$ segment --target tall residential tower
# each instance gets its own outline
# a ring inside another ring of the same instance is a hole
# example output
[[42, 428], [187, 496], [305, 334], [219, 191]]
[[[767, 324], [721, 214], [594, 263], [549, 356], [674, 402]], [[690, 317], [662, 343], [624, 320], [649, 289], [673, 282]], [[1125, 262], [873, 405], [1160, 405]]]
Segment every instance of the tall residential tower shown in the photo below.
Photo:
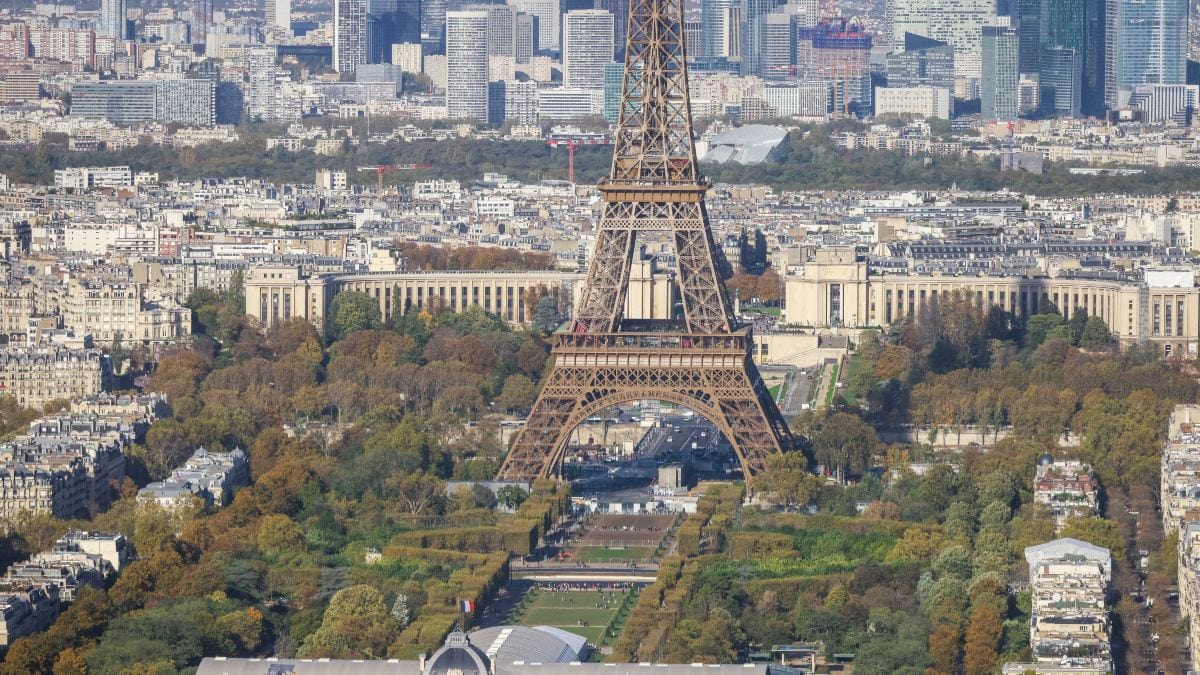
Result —
[[448, 118], [453, 119], [471, 119], [485, 123], [488, 118], [488, 55], [486, 47], [488, 40], [488, 12], [481, 9], [470, 10], [448, 11], [446, 15], [446, 52], [447, 74], [446, 99]]

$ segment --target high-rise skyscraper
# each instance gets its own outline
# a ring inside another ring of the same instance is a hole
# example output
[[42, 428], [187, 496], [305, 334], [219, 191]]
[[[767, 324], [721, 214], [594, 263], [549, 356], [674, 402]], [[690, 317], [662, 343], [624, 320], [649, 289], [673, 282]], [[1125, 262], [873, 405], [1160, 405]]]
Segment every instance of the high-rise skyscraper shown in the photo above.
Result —
[[[623, 63], [628, 28], [630, 0], [595, 0], [594, 8], [608, 11], [614, 15], [614, 32], [615, 58]], [[700, 53], [693, 54], [689, 47], [689, 57]]]
[[255, 46], [245, 48], [247, 80], [244, 98], [247, 116], [251, 119], [273, 120], [276, 107], [277, 90], [276, 81], [276, 66], [277, 48], [270, 46]]
[[1120, 107], [1123, 90], [1126, 95], [1137, 84], [1181, 84], [1186, 82], [1186, 65], [1188, 6], [1187, 0], [1107, 0], [1105, 40], [1105, 104], [1110, 108]]
[[267, 25], [287, 31], [291, 30], [291, 0], [266, 0], [265, 9], [265, 21]]
[[1105, 59], [1106, 42], [1105, 37], [1106, 24], [1105, 19], [1106, 0], [1086, 0], [1085, 11], [1085, 43], [1082, 59], [1083, 76], [1081, 104], [1083, 113], [1102, 117], [1104, 111]]
[[769, 79], [790, 79], [795, 77], [795, 35], [791, 14], [777, 12], [765, 16], [762, 21], [762, 51], [759, 57], [761, 76]]
[[101, 0], [98, 34], [123, 40], [127, 38], [126, 25], [126, 0]]
[[604, 88], [604, 66], [613, 61], [614, 49], [614, 16], [605, 10], [593, 9], [568, 12], [564, 17], [563, 53], [564, 83], [568, 88], [599, 89]]
[[334, 12], [333, 69], [341, 73], [353, 73], [357, 66], [367, 62], [367, 0], [334, 0]]
[[615, 62], [604, 65], [604, 90], [603, 113], [605, 120], [611, 123], [617, 123], [619, 116], [624, 73], [624, 64], [620, 62]]
[[981, 27], [981, 113], [984, 120], [1015, 120], [1018, 115], [1019, 45], [1017, 30], [1009, 25]]
[[446, 55], [447, 71], [446, 100], [448, 117], [452, 119], [471, 119], [485, 123], [488, 118], [488, 57], [486, 46], [488, 39], [488, 12], [483, 10], [459, 10], [446, 12]]
[[741, 55], [736, 46], [741, 41], [735, 36], [740, 36], [741, 30], [737, 19], [740, 15], [738, 0], [701, 0], [701, 29], [704, 55], [709, 58], [723, 57], [732, 59]]
[[742, 35], [741, 71], [743, 75], [764, 75], [762, 64], [762, 59], [765, 43], [764, 34], [767, 15], [774, 13], [779, 6], [784, 4], [778, 0], [740, 0]]
[[420, 0], [369, 0], [368, 9], [367, 63], [386, 63], [390, 57], [392, 44], [416, 43], [420, 41]]
[[1041, 54], [1039, 58], [1039, 69], [1041, 88], [1040, 101], [1044, 112], [1054, 117], [1079, 116], [1083, 75], [1083, 55], [1087, 46], [1087, 18], [1086, 7], [1089, 0], [1043, 0], [1040, 17], [1041, 33]]
[[872, 88], [870, 68], [870, 54], [873, 42], [872, 36], [857, 25], [844, 18], [831, 18], [820, 21], [815, 27], [796, 30], [796, 76], [805, 81], [824, 80], [830, 82], [833, 93], [833, 110], [838, 113], [849, 114], [855, 109], [870, 109], [872, 102]]
[[422, 0], [421, 7], [421, 42], [425, 47], [425, 54], [443, 54], [445, 47], [446, 13], [448, 6], [448, 0]]
[[192, 0], [191, 11], [190, 37], [192, 42], [196, 44], [201, 44], [206, 43], [208, 27], [213, 23], [213, 0]]
[[906, 31], [951, 44], [955, 51], [956, 77], [961, 78], [980, 78], [980, 50], [981, 28], [986, 25], [994, 25], [996, 16], [996, 0], [888, 0], [893, 45], [901, 42]]
[[1042, 44], [1042, 34], [1041, 13], [1044, 0], [1013, 0], [1009, 4], [1011, 10], [1012, 24], [1018, 30], [1019, 50], [1019, 72], [1025, 74], [1038, 74]]
[[1077, 117], [1080, 113], [1082, 77], [1082, 60], [1079, 52], [1074, 49], [1063, 47], [1045, 47], [1042, 52], [1040, 70], [1040, 104], [1043, 114], [1054, 117]]
[[538, 38], [537, 51], [546, 51], [559, 49], [560, 43], [560, 24], [559, 17], [560, 9], [558, 0], [509, 0], [508, 4], [517, 10], [535, 17], [535, 27]]
[[488, 23], [487, 52], [489, 57], [505, 57], [515, 60], [516, 42], [515, 17], [517, 13], [511, 6], [500, 4], [481, 4], [463, 8], [467, 9], [487, 11], [488, 16]]
[[887, 87], [939, 87], [953, 90], [954, 84], [954, 52], [952, 47], [946, 44], [923, 36], [907, 33], [904, 37], [903, 46], [904, 50], [890, 53], [885, 57]]
[[514, 64], [528, 64], [537, 50], [536, 18], [531, 15], [523, 12], [517, 12], [514, 17]]

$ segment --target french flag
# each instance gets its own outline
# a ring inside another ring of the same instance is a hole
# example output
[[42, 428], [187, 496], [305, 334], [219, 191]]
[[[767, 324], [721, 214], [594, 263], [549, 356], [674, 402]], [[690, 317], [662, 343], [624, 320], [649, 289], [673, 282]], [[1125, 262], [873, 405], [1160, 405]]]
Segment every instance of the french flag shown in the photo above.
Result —
[[475, 602], [471, 600], [464, 600], [466, 599], [460, 601], [460, 609], [462, 613], [470, 613], [474, 612], [475, 608]]

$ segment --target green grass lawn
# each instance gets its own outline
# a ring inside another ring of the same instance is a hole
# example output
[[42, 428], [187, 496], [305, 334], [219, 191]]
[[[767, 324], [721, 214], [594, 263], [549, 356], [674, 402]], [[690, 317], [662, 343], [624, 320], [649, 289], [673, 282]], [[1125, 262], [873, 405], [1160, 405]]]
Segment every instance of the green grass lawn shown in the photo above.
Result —
[[831, 367], [828, 384], [828, 388], [826, 392], [824, 404], [828, 406], [831, 404], [838, 380], [840, 365], [836, 364]]
[[[532, 603], [518, 618], [519, 625], [532, 626], [543, 625], [554, 626], [585, 637], [597, 645], [606, 643], [605, 628], [617, 614], [625, 594], [617, 592], [611, 593], [596, 591], [567, 591], [563, 592], [539, 590], [533, 595]], [[589, 625], [580, 625], [581, 620]], [[606, 606], [596, 607], [598, 603]]]
[[854, 388], [852, 384], [855, 380], [855, 375], [861, 366], [861, 359], [858, 353], [856, 352], [851, 355], [847, 368], [845, 379], [846, 383], [846, 387], [843, 391], [843, 396], [850, 405], [857, 405], [858, 400], [860, 393]]
[[772, 399], [778, 401], [779, 395], [782, 388], [782, 384], [777, 384], [779, 385], [774, 385], [768, 388], [768, 390], [772, 397]]
[[582, 546], [571, 550], [577, 559], [587, 562], [645, 562], [650, 560], [654, 552], [655, 547], [642, 547], [608, 548], [597, 546]]

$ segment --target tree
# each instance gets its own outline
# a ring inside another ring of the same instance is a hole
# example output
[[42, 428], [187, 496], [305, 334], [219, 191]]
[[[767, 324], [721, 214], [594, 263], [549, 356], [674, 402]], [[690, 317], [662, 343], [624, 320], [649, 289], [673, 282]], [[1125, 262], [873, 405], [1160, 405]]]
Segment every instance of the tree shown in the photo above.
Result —
[[1112, 337], [1107, 325], [1101, 317], [1097, 316], [1090, 316], [1087, 320], [1079, 341], [1079, 346], [1084, 349], [1091, 351], [1097, 351], [1105, 349], [1110, 345]]
[[925, 563], [931, 560], [941, 548], [945, 540], [941, 533], [937, 531], [930, 531], [921, 526], [914, 525], [906, 529], [887, 556], [887, 561], [909, 561]]
[[540, 298], [534, 310], [533, 318], [532, 322], [534, 327], [541, 331], [549, 333], [556, 329], [561, 320], [561, 317], [556, 300], [552, 297], [548, 295]]
[[966, 675], [989, 675], [995, 668], [998, 655], [998, 648], [1003, 629], [1000, 611], [994, 604], [988, 603], [976, 608], [971, 614], [966, 631], [964, 666]]
[[524, 375], [515, 374], [509, 376], [506, 380], [497, 402], [501, 409], [508, 411], [528, 409], [532, 404], [537, 393], [536, 384]]
[[87, 675], [87, 664], [77, 649], [69, 648], [61, 652], [54, 664], [53, 675]]
[[378, 302], [368, 294], [358, 291], [342, 291], [335, 296], [330, 308], [331, 321], [330, 326], [334, 337], [341, 337], [355, 331], [380, 327], [382, 318]]
[[813, 440], [813, 449], [816, 459], [832, 470], [840, 482], [844, 484], [847, 473], [853, 471], [860, 472], [868, 468], [872, 457], [880, 444], [874, 430], [854, 414], [838, 412], [823, 421]]
[[387, 479], [388, 493], [398, 499], [405, 512], [418, 515], [434, 511], [440, 511], [445, 505], [445, 483], [435, 475], [419, 471], [412, 473], [398, 473]]
[[908, 347], [893, 345], [883, 349], [878, 358], [875, 365], [875, 371], [879, 378], [883, 380], [899, 378], [911, 367], [914, 357], [913, 353]]
[[761, 492], [766, 500], [787, 510], [808, 504], [819, 495], [823, 482], [808, 470], [808, 459], [800, 452], [787, 452], [768, 456], [766, 463], [766, 469], [754, 478], [755, 487]]
[[1126, 540], [1120, 533], [1117, 523], [1109, 519], [1090, 518], [1071, 518], [1063, 526], [1059, 535], [1063, 538], [1074, 538], [1108, 549], [1114, 560], [1121, 561], [1125, 559], [1125, 552]]
[[399, 633], [400, 626], [396, 618], [387, 610], [381, 593], [370, 585], [361, 584], [342, 589], [334, 594], [322, 618], [321, 626], [305, 639], [298, 653], [302, 658], [386, 658], [388, 648]]
[[507, 510], [514, 511], [529, 497], [529, 493], [518, 485], [505, 485], [496, 492], [497, 501], [499, 505]]
[[1035, 349], [1045, 341], [1053, 329], [1067, 324], [1059, 313], [1043, 313], [1032, 316], [1027, 320], [1024, 343], [1028, 349]]
[[259, 524], [257, 538], [258, 547], [266, 555], [276, 557], [292, 552], [303, 550], [304, 546], [304, 533], [298, 525], [285, 515], [279, 514], [272, 514], [264, 517]]
[[940, 624], [930, 633], [928, 641], [930, 654], [933, 660], [933, 667], [937, 673], [948, 675], [955, 672], [958, 658], [961, 640], [961, 633], [956, 627], [950, 624]]
[[1072, 314], [1069, 322], [1070, 340], [1072, 344], [1078, 346], [1089, 319], [1087, 311], [1081, 307], [1076, 307]]

